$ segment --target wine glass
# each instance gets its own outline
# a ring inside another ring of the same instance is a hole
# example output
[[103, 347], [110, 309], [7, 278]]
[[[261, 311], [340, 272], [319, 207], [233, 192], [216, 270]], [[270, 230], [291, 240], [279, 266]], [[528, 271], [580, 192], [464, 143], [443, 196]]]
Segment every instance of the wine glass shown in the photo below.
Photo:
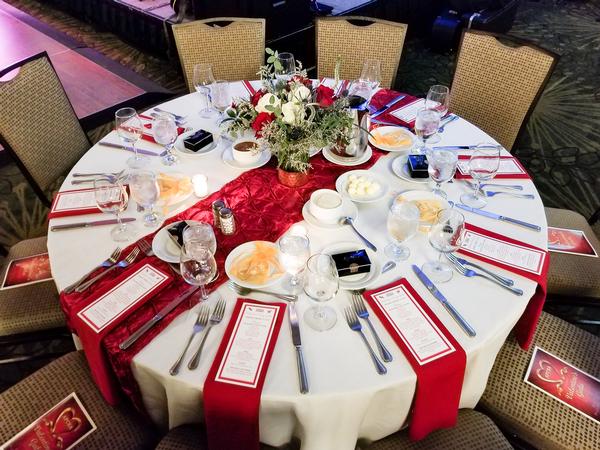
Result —
[[217, 271], [217, 265], [214, 257], [210, 250], [195, 241], [181, 247], [180, 260], [180, 271], [182, 276], [187, 283], [193, 285], [200, 286], [201, 294], [201, 300], [208, 300], [208, 295], [204, 286], [214, 279]]
[[128, 203], [128, 195], [126, 190], [120, 181], [110, 178], [98, 178], [94, 180], [94, 190], [95, 200], [98, 207], [102, 212], [115, 214], [117, 219], [118, 225], [111, 230], [111, 236], [115, 242], [124, 242], [133, 239], [134, 235], [134, 231], [133, 227], [121, 221], [120, 214], [127, 209]]
[[416, 134], [420, 141], [421, 145], [414, 150], [420, 154], [425, 153], [426, 145], [431, 138], [436, 134], [439, 127], [440, 119], [439, 113], [434, 110], [423, 108], [418, 111], [416, 117], [414, 129]]
[[219, 113], [221, 117], [225, 111], [231, 104], [231, 100], [229, 92], [229, 82], [224, 80], [216, 80], [212, 87], [212, 95], [213, 105]]
[[206, 248], [214, 255], [217, 248], [217, 243], [213, 228], [210, 224], [203, 222], [196, 222], [187, 226], [183, 231], [183, 241], [184, 245], [188, 245], [192, 243], [196, 243]]
[[434, 85], [430, 87], [427, 95], [425, 104], [425, 108], [434, 110], [438, 112], [442, 119], [448, 112], [449, 107], [450, 95], [449, 88], [445, 86], [441, 85]]
[[469, 162], [469, 173], [475, 182], [474, 192], [461, 195], [461, 202], [471, 207], [479, 209], [488, 204], [484, 197], [480, 195], [481, 191], [481, 185], [482, 181], [488, 181], [494, 178], [499, 168], [500, 159], [500, 155], [502, 148], [500, 145], [489, 143], [484, 144], [480, 144], [474, 149]]
[[193, 84], [197, 92], [201, 94], [205, 106], [200, 111], [200, 116], [204, 118], [211, 118], [215, 111], [212, 105], [211, 87], [215, 82], [215, 80], [212, 69], [212, 65], [207, 63], [203, 63], [194, 65], [193, 80]]
[[395, 201], [390, 208], [387, 220], [387, 230], [393, 242], [386, 246], [385, 250], [385, 254], [392, 259], [396, 261], [402, 261], [407, 259], [410, 255], [410, 250], [401, 244], [413, 237], [417, 233], [419, 225], [420, 212], [416, 205], [410, 202], [396, 203]]
[[144, 167], [149, 164], [149, 160], [146, 156], [139, 154], [135, 145], [141, 137], [143, 133], [143, 127], [142, 122], [134, 108], [125, 107], [120, 109], [115, 112], [115, 125], [117, 133], [125, 146], [130, 146], [134, 153], [134, 156], [130, 157], [127, 161], [128, 166], [133, 169], [139, 169]]
[[133, 173], [129, 179], [129, 185], [132, 199], [142, 207], [146, 213], [143, 217], [145, 226], [149, 227], [153, 227], [159, 224], [160, 216], [152, 210], [159, 197], [160, 191], [156, 175], [150, 171], [139, 171]]
[[278, 243], [279, 251], [279, 259], [282, 265], [290, 276], [286, 283], [286, 288], [291, 292], [297, 294], [301, 287], [301, 279], [300, 275], [303, 270], [310, 255], [310, 242], [306, 234], [300, 233], [290, 233], [280, 239]]
[[447, 282], [452, 278], [453, 272], [451, 267], [441, 261], [442, 254], [451, 252], [457, 250], [460, 246], [465, 223], [465, 218], [461, 213], [452, 208], [439, 211], [437, 217], [437, 221], [432, 226], [429, 232], [429, 244], [440, 253], [437, 260], [428, 262], [423, 265], [422, 270], [432, 281], [441, 282]]
[[447, 199], [447, 194], [441, 189], [441, 184], [449, 181], [453, 178], [457, 168], [458, 158], [456, 152], [442, 149], [429, 149], [427, 152], [428, 170], [429, 176], [436, 184], [433, 190], [433, 193]]
[[288, 52], [283, 52], [278, 54], [277, 59], [280, 66], [275, 68], [275, 75], [277, 80], [289, 81], [296, 72], [296, 64], [295, 59], [293, 54]]
[[334, 326], [337, 320], [337, 316], [335, 312], [331, 307], [322, 305], [322, 303], [332, 299], [336, 296], [339, 286], [338, 272], [335, 263], [330, 255], [322, 254], [317, 254], [310, 257], [307, 262], [307, 270], [304, 288], [304, 292], [312, 299], [319, 303], [307, 310], [304, 315], [304, 319], [309, 326], [318, 331], [324, 331], [329, 329]]
[[368, 84], [370, 88], [371, 92], [369, 100], [378, 88], [381, 82], [381, 61], [377, 59], [366, 59], [363, 64], [363, 66], [359, 80], [360, 81]]
[[175, 119], [171, 114], [165, 113], [160, 113], [155, 116], [152, 127], [154, 139], [159, 144], [165, 147], [166, 152], [162, 159], [162, 164], [169, 166], [176, 164], [179, 160], [177, 156], [172, 153], [173, 146], [178, 136], [178, 131]]

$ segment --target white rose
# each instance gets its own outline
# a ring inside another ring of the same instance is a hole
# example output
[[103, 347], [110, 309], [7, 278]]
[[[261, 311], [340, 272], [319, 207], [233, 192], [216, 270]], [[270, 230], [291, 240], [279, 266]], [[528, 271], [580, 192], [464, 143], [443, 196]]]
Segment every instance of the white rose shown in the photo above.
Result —
[[312, 92], [307, 87], [302, 84], [298, 84], [292, 89], [288, 95], [288, 100], [294, 102], [299, 103], [309, 98]]
[[255, 109], [258, 113], [265, 112], [270, 113], [274, 112], [266, 109], [266, 106], [270, 106], [274, 108], [278, 108], [281, 104], [279, 98], [274, 95], [270, 93], [267, 93], [261, 97]]
[[283, 116], [283, 120], [285, 123], [292, 124], [296, 123], [304, 117], [304, 111], [301, 106], [291, 101], [282, 105], [282, 108], [281, 108]]

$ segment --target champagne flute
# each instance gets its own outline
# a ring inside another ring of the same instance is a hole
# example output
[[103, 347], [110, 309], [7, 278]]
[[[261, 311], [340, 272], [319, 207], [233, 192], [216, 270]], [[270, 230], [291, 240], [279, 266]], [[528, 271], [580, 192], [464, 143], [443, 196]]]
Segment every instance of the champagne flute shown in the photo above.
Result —
[[452, 277], [453, 273], [452, 268], [441, 260], [442, 254], [452, 252], [459, 249], [465, 224], [465, 218], [461, 213], [454, 209], [444, 209], [438, 212], [436, 223], [432, 225], [428, 235], [430, 245], [439, 252], [439, 256], [437, 260], [428, 262], [423, 265], [422, 270], [432, 281], [439, 282], [448, 282]]
[[115, 112], [115, 124], [117, 133], [125, 146], [129, 146], [134, 151], [134, 156], [130, 157], [127, 161], [128, 166], [133, 169], [139, 169], [144, 167], [149, 164], [149, 159], [145, 156], [138, 153], [136, 145], [143, 133], [143, 127], [142, 122], [134, 108], [125, 107], [120, 109]]
[[160, 223], [160, 215], [153, 211], [153, 208], [159, 197], [160, 191], [156, 175], [150, 171], [139, 171], [133, 173], [129, 179], [129, 185], [132, 199], [143, 208], [146, 213], [143, 217], [145, 226], [150, 227], [154, 227]]
[[410, 255], [410, 250], [402, 244], [414, 236], [418, 230], [420, 216], [420, 212], [416, 205], [410, 202], [396, 203], [395, 201], [390, 208], [387, 220], [387, 227], [388, 233], [393, 242], [387, 245], [384, 251], [387, 256], [396, 261], [402, 261], [407, 259]]
[[439, 113], [434, 110], [423, 108], [418, 111], [416, 117], [414, 129], [417, 136], [421, 144], [419, 147], [415, 148], [416, 154], [424, 154], [427, 148], [426, 146], [431, 137], [435, 135], [439, 127], [440, 119]]
[[121, 221], [120, 214], [127, 209], [128, 203], [128, 195], [126, 190], [120, 181], [110, 178], [98, 178], [94, 180], [94, 190], [95, 200], [98, 207], [102, 212], [115, 214], [117, 219], [118, 225], [111, 230], [111, 236], [115, 242], [124, 242], [133, 239], [134, 235], [134, 228], [128, 224]]
[[337, 320], [337, 316], [335, 312], [331, 307], [322, 305], [322, 303], [333, 299], [336, 295], [339, 288], [339, 282], [337, 269], [335, 263], [330, 255], [322, 254], [317, 254], [310, 257], [307, 262], [307, 272], [304, 287], [304, 291], [309, 297], [317, 302], [317, 305], [310, 308], [304, 313], [304, 319], [309, 326], [318, 331], [324, 331], [333, 327]]
[[204, 286], [208, 283], [215, 277], [217, 270], [216, 260], [210, 250], [205, 247], [201, 244], [196, 242], [191, 242], [181, 247], [180, 260], [180, 267], [181, 275], [188, 284], [200, 286], [201, 294], [201, 300], [208, 300], [208, 295]]
[[290, 233], [280, 239], [278, 243], [279, 251], [279, 258], [283, 266], [290, 277], [285, 283], [285, 287], [292, 293], [297, 294], [301, 287], [300, 283], [301, 279], [300, 275], [303, 270], [310, 255], [310, 242], [306, 234], [298, 233]]
[[461, 202], [471, 207], [479, 209], [488, 204], [484, 197], [480, 195], [481, 191], [481, 182], [493, 179], [499, 169], [500, 155], [502, 148], [500, 145], [489, 143], [480, 144], [474, 149], [469, 162], [469, 173], [476, 182], [472, 193], [464, 194], [460, 197]]
[[[438, 112], [441, 120], [448, 112], [450, 97], [449, 87], [441, 85], [432, 85], [429, 90], [426, 98], [425, 105], [425, 109], [431, 109]], [[438, 143], [441, 139], [436, 129], [436, 133], [431, 137], [430, 142], [433, 143]]]
[[176, 164], [179, 160], [177, 156], [172, 153], [173, 146], [178, 136], [177, 125], [174, 117], [168, 113], [159, 113], [154, 117], [152, 128], [154, 138], [157, 143], [165, 147], [166, 152], [162, 159], [162, 164], [169, 166]]
[[210, 224], [203, 222], [196, 222], [187, 226], [183, 231], [183, 241], [184, 245], [189, 245], [193, 243], [196, 243], [206, 248], [214, 255], [217, 248], [217, 243], [213, 228]]
[[458, 158], [456, 152], [442, 149], [434, 149], [436, 148], [427, 150], [428, 170], [429, 176], [436, 184], [433, 193], [447, 199], [447, 195], [441, 188], [442, 183], [448, 182], [453, 178], [457, 168]]
[[200, 93], [203, 100], [204, 106], [199, 113], [202, 118], [208, 118], [212, 117], [215, 111], [212, 105], [211, 87], [215, 82], [215, 80], [212, 69], [212, 65], [207, 63], [201, 63], [194, 66], [193, 79], [193, 84], [197, 92]]
[[295, 59], [293, 54], [288, 52], [283, 52], [278, 54], [277, 58], [279, 67], [275, 67], [275, 75], [277, 80], [289, 81], [296, 72], [296, 64]]

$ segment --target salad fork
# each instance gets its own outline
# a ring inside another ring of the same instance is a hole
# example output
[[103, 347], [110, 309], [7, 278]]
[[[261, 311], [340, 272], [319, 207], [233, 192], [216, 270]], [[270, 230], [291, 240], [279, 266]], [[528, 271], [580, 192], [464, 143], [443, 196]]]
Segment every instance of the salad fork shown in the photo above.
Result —
[[189, 347], [196, 334], [200, 333], [206, 326], [208, 321], [209, 313], [209, 307], [204, 303], [200, 308], [197, 315], [196, 320], [193, 326], [192, 332], [189, 337], [187, 342], [182, 352], [169, 371], [172, 376], [177, 375], [182, 362]]
[[509, 286], [491, 277], [484, 274], [479, 273], [467, 268], [455, 261], [449, 259], [449, 260], [456, 270], [461, 274], [467, 277], [481, 277], [490, 281], [510, 291], [514, 294], [519, 296], [523, 295], [523, 291], [521, 289]]
[[178, 115], [169, 111], [167, 111], [158, 107], [156, 107], [155, 106], [154, 111], [161, 113], [166, 113], [172, 115], [176, 120], [185, 122], [186, 118], [185, 116]]
[[356, 314], [359, 318], [365, 319], [374, 338], [380, 354], [382, 358], [385, 362], [391, 362], [393, 358], [381, 340], [372, 324], [369, 317], [369, 313], [360, 294], [354, 291], [351, 296], [351, 303], [354, 310]]
[[150, 257], [150, 256], [154, 256], [154, 253], [151, 246], [148, 242], [143, 239], [139, 241], [137, 245], [140, 250], [147, 256]]
[[108, 268], [108, 269], [95, 277], [77, 287], [74, 291], [79, 293], [84, 291], [96, 282], [118, 267], [123, 268], [127, 267], [134, 262], [140, 252], [139, 248], [136, 247], [122, 260]]
[[442, 120], [442, 122], [438, 130], [439, 133], [443, 133], [446, 125], [458, 119], [459, 118], [458, 116], [453, 114], [446, 118]]
[[[513, 190], [517, 190], [522, 191], [524, 186], [520, 185], [507, 185], [495, 183], [483, 183], [479, 186], [482, 188], [492, 186], [490, 187], [495, 187]], [[470, 181], [466, 180], [464, 181], [473, 188], [475, 188], [476, 184]]]
[[456, 262], [464, 266], [468, 265], [480, 270], [495, 278], [502, 283], [506, 284], [508, 286], [513, 286], [514, 282], [512, 279], [505, 277], [499, 275], [481, 266], [462, 258], [460, 258], [451, 253], [447, 253], [447, 258], [451, 261]]
[[239, 285], [233, 281], [229, 281], [228, 286], [235, 292], [240, 295], [246, 296], [253, 292], [260, 293], [272, 296], [279, 299], [286, 301], [295, 301], [299, 298], [295, 295], [281, 294], [260, 289], [248, 288]]
[[99, 265], [95, 267], [87, 273], [74, 283], [66, 287], [63, 291], [68, 294], [72, 292], [82, 283], [94, 272], [99, 269], [103, 267], [110, 267], [117, 263], [122, 251], [120, 247], [117, 247], [109, 257]]
[[348, 307], [344, 311], [346, 320], [351, 330], [357, 332], [361, 337], [364, 343], [367, 348], [378, 373], [382, 375], [387, 373], [387, 369], [379, 359], [371, 347], [364, 334], [362, 330], [362, 326], [357, 316], [354, 312], [352, 308]]
[[226, 304], [224, 299], [218, 294], [218, 300], [216, 304], [210, 317], [209, 322], [205, 330], [206, 330], [199, 345], [199, 347], [196, 352], [191, 359], [188, 364], [188, 368], [192, 370], [196, 369], [199, 363], [200, 357], [205, 341], [214, 325], [218, 325], [222, 320], [224, 315], [225, 309]]
[[96, 176], [100, 177], [105, 176], [113, 176], [119, 178], [125, 173], [125, 169], [124, 169], [119, 172], [115, 172], [109, 173], [111, 172], [103, 173], [74, 173], [73, 172], [72, 177], [78, 178], [76, 177], [92, 177]]
[[497, 195], [506, 195], [518, 198], [533, 199], [536, 197], [532, 194], [521, 194], [509, 192], [497, 191], [487, 191], [481, 190], [486, 197], [493, 197]]

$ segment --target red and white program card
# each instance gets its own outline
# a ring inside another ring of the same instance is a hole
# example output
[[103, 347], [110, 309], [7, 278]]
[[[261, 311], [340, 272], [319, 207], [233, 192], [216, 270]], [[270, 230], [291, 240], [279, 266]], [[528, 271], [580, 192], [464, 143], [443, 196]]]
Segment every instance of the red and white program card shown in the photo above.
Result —
[[257, 386], [259, 376], [280, 310], [279, 306], [260, 305], [245, 303], [242, 308], [235, 324], [223, 357], [216, 374], [215, 381], [239, 385], [253, 388]]
[[160, 287], [165, 282], [169, 281], [169, 276], [149, 264], [144, 265], [114, 287], [79, 312], [78, 316], [95, 331], [99, 332], [134, 306], [138, 302], [145, 298]]
[[534, 349], [530, 363], [526, 373], [524, 381], [532, 386], [600, 424], [600, 379], [593, 377], [554, 355], [536, 346]]
[[599, 256], [587, 238], [584, 232], [580, 230], [548, 227], [548, 248], [550, 251], [577, 255], [595, 257]]
[[[508, 175], [515, 176], [519, 175], [523, 176], [527, 176], [527, 173], [520, 163], [516, 159], [512, 157], [501, 157], [500, 159], [499, 168], [496, 176]], [[457, 166], [457, 169], [460, 174], [464, 176], [469, 176], [469, 160], [467, 156], [467, 159], [459, 159]]]
[[48, 253], [43, 253], [37, 255], [11, 260], [8, 265], [2, 285], [0, 289], [8, 289], [20, 287], [45, 281], [52, 279]]
[[436, 325], [429, 317], [408, 291], [404, 285], [399, 285], [370, 295], [383, 312], [388, 320], [417, 361], [421, 366], [455, 351], [455, 349]]
[[424, 107], [425, 103], [425, 99], [417, 99], [415, 101], [393, 111], [390, 114], [402, 121], [408, 124], [413, 123], [416, 119], [417, 112]]
[[94, 189], [90, 188], [91, 189], [86, 189], [66, 191], [57, 193], [49, 213], [49, 218], [73, 215], [97, 213], [101, 212], [96, 203]]
[[75, 393], [72, 393], [11, 439], [0, 447], [0, 450], [33, 450], [37, 449], [52, 450], [69, 450], [98, 428]]
[[461, 249], [491, 260], [508, 265], [514, 268], [538, 275], [542, 273], [543, 264], [545, 255], [544, 250], [530, 248], [508, 242], [488, 236], [482, 234], [472, 230], [466, 229], [464, 233], [461, 245]]

